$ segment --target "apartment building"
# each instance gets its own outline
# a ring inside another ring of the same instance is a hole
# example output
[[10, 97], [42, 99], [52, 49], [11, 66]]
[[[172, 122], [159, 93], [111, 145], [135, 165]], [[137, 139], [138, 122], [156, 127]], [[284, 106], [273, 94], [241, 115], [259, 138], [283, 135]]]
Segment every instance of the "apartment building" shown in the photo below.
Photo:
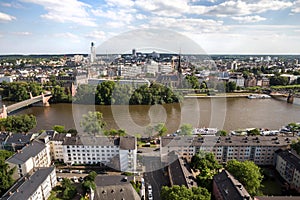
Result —
[[[122, 137], [84, 136], [73, 136], [69, 137], [65, 137], [62, 144], [63, 152], [63, 159], [64, 163], [69, 164], [102, 164], [107, 165], [116, 169], [120, 169], [122, 171], [135, 171], [136, 167], [137, 148], [136, 143], [136, 138], [128, 136]], [[54, 146], [57, 143], [53, 142]]]
[[214, 152], [216, 159], [219, 163], [226, 163], [227, 161], [235, 159], [241, 161], [250, 160], [259, 165], [274, 165], [275, 151], [279, 149], [287, 149], [293, 140], [296, 140], [296, 137], [284, 137], [276, 136], [278, 137], [268, 136], [229, 136], [225, 137], [221, 136], [220, 137], [210, 136], [195, 137], [189, 136], [167, 136], [161, 138], [161, 153], [162, 157], [166, 156], [170, 152], [174, 151], [181, 157], [183, 157], [189, 160], [197, 153], [200, 151], [209, 152]]
[[9, 165], [11, 168], [16, 167], [17, 169], [13, 177], [16, 179], [22, 177], [33, 170], [34, 168], [41, 167], [49, 167], [51, 164], [49, 142], [48, 136], [44, 136], [37, 139], [35, 140], [30, 144], [26, 146], [22, 149], [17, 151], [18, 152], [6, 160], [6, 161]]
[[49, 143], [50, 147], [50, 152], [51, 160], [62, 161], [64, 161], [63, 148], [63, 143], [66, 137], [71, 137], [71, 134], [58, 133], [54, 133]]
[[289, 183], [291, 188], [296, 189], [299, 193], [300, 191], [300, 157], [295, 151], [287, 150], [278, 150], [276, 153], [276, 160], [275, 167], [276, 169], [283, 178], [283, 179]]
[[28, 176], [24, 177], [17, 181], [13, 187], [3, 195], [1, 199], [6, 200], [19, 200], [23, 199], [30, 200], [47, 200], [51, 193], [52, 188], [56, 187], [57, 181], [56, 176], [55, 167], [48, 167], [46, 168], [36, 168], [31, 175], [26, 175]]

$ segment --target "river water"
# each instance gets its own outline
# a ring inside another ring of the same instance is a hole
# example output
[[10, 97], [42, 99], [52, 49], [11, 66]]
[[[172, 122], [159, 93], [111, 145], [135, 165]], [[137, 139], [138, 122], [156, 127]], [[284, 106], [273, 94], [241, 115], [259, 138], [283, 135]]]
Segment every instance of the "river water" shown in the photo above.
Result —
[[209, 127], [223, 129], [228, 131], [243, 128], [250, 128], [254, 127], [261, 128], [278, 129], [291, 122], [300, 122], [300, 106], [273, 99], [258, 99], [236, 98], [228, 98], [194, 99], [185, 99], [182, 104], [156, 105], [152, 106], [136, 105], [132, 106], [124, 105], [115, 106], [64, 104], [53, 104], [49, 107], [29, 107], [18, 112], [15, 114], [32, 114], [36, 116], [38, 124], [36, 128], [31, 131], [37, 131], [45, 129], [50, 129], [55, 125], [63, 125], [68, 129], [75, 128], [81, 132], [80, 122], [82, 119], [82, 115], [90, 111], [100, 111], [103, 115], [104, 120], [107, 124], [107, 128], [120, 128], [125, 129], [128, 133], [133, 134], [139, 133], [143, 135], [147, 126], [154, 125], [161, 122], [166, 123], [169, 133], [173, 132], [179, 128], [181, 124], [189, 123], [196, 127]]

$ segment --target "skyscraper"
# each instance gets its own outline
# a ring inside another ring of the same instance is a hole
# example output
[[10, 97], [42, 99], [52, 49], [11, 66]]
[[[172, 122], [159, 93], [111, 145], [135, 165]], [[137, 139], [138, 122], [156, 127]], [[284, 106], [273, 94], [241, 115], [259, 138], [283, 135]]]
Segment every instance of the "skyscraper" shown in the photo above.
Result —
[[91, 63], [95, 63], [94, 62], [96, 58], [96, 52], [95, 47], [93, 42], [91, 42], [91, 52], [90, 57], [91, 55], [90, 59]]

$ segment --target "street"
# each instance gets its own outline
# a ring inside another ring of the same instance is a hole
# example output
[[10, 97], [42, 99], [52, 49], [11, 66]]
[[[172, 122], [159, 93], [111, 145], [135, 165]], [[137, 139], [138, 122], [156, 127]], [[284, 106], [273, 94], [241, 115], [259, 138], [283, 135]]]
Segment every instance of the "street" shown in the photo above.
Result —
[[153, 192], [152, 192], [154, 200], [160, 200], [160, 193], [162, 186], [169, 186], [169, 182], [168, 177], [164, 175], [164, 169], [161, 163], [160, 157], [156, 155], [157, 156], [151, 155], [143, 155], [143, 164], [145, 167], [144, 177], [146, 186], [146, 199], [148, 199], [148, 192], [147, 190], [149, 183], [152, 187]]

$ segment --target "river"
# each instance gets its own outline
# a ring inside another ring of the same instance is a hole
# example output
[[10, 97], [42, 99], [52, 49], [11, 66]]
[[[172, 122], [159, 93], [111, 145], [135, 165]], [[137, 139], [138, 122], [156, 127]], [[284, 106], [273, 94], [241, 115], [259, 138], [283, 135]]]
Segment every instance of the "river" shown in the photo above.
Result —
[[151, 106], [138, 105], [130, 106], [126, 105], [114, 106], [63, 104], [53, 104], [49, 107], [29, 107], [18, 112], [15, 114], [32, 114], [36, 116], [37, 120], [37, 127], [33, 131], [39, 131], [45, 129], [50, 129], [55, 125], [64, 125], [67, 129], [76, 128], [81, 132], [80, 123], [83, 115], [90, 111], [100, 111], [103, 115], [104, 120], [107, 124], [107, 128], [124, 129], [130, 134], [141, 133], [145, 132], [145, 128], [150, 125], [162, 122], [166, 123], [169, 134], [179, 128], [181, 124], [189, 123], [196, 127], [210, 127], [222, 129], [229, 131], [244, 128], [250, 128], [254, 127], [261, 128], [278, 129], [290, 122], [300, 122], [300, 106], [273, 99], [258, 99], [236, 98], [190, 99], [186, 99], [180, 104], [157, 105]]

